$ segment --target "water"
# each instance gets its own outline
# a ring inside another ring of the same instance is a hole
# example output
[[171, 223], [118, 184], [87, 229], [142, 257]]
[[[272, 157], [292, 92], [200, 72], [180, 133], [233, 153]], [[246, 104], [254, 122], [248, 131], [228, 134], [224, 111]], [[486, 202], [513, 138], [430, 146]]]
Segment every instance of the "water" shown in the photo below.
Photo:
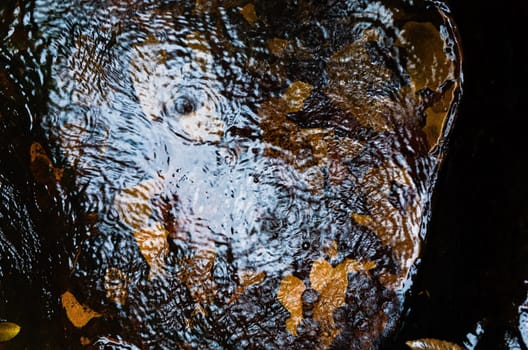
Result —
[[[3, 4], [6, 67], [2, 80], [2, 98], [9, 102], [1, 113], [5, 148], [14, 149], [1, 163], [19, 162], [2, 182], [8, 200], [0, 213], [28, 213], [30, 229], [23, 229], [25, 244], [17, 243], [8, 228], [0, 227], [3, 267], [20, 275], [0, 274], [4, 301], [0, 317], [23, 326], [20, 336], [2, 346], [9, 348], [177, 349], [282, 348], [373, 348], [389, 342], [399, 322], [427, 231], [432, 193], [461, 91], [460, 53], [454, 28], [446, 12], [430, 3], [340, 1], [321, 4], [310, 1], [281, 2], [213, 1], [179, 2], [89, 1], [75, 2], [39, 0], [23, 5]], [[18, 289], [39, 297], [24, 309]], [[21, 27], [24, 41], [11, 29]]]

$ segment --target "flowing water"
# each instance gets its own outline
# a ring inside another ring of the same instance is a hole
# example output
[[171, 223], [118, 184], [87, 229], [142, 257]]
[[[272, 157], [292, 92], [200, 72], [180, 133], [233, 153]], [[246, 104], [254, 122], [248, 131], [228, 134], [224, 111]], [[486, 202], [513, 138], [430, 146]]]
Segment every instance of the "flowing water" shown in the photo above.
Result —
[[461, 90], [461, 58], [455, 30], [444, 5], [436, 2], [390, 1], [124, 1], [34, 1], [1, 4], [3, 45], [0, 52], [5, 68], [0, 74], [2, 97], [2, 151], [0, 179], [2, 200], [0, 234], [2, 303], [0, 318], [22, 325], [21, 335], [2, 345], [10, 349], [32, 348], [67, 349], [368, 349], [380, 347], [396, 331], [426, 234], [432, 193]]

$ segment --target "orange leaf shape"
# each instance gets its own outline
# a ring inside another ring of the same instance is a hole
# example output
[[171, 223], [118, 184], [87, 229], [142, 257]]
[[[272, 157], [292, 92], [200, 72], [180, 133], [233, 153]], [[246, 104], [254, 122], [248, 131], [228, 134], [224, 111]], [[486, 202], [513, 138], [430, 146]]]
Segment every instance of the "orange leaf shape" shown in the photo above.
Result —
[[286, 322], [286, 327], [289, 332], [296, 336], [297, 334], [297, 327], [302, 320], [303, 315], [302, 308], [302, 295], [306, 288], [305, 284], [298, 278], [292, 275], [288, 275], [282, 280], [277, 295], [277, 297], [280, 302], [290, 313], [291, 317]]
[[21, 328], [20, 326], [14, 323], [10, 322], [0, 322], [0, 342], [5, 342], [10, 340], [17, 336]]
[[94, 318], [100, 317], [100, 314], [92, 310], [88, 307], [80, 304], [74, 295], [71, 292], [67, 291], [61, 295], [61, 302], [66, 312], [66, 314], [71, 323], [77, 328], [81, 328], [85, 326], [88, 322]]
[[335, 326], [333, 316], [336, 309], [345, 305], [346, 292], [348, 285], [348, 273], [370, 270], [377, 265], [373, 262], [361, 263], [352, 259], [347, 259], [339, 264], [334, 268], [330, 263], [323, 258], [314, 262], [310, 275], [310, 279], [311, 287], [320, 293], [320, 297], [315, 306], [314, 311], [314, 319], [318, 321], [323, 329], [320, 342], [324, 348], [328, 347], [339, 333], [341, 331]]

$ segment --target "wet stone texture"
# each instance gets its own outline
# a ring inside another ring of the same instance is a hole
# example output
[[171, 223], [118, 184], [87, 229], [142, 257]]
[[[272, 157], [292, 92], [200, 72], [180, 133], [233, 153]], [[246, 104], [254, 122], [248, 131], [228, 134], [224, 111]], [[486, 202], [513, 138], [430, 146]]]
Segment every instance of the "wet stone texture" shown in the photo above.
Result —
[[[35, 237], [27, 248], [35, 254], [40, 244], [60, 233], [61, 254], [50, 259], [49, 312], [64, 331], [64, 348], [113, 349], [377, 349], [396, 331], [425, 235], [433, 189], [461, 91], [460, 53], [454, 29], [445, 6], [433, 2], [295, 1], [89, 1], [75, 2], [38, 0], [28, 11], [44, 65], [40, 108], [35, 115], [25, 158], [31, 180], [52, 209], [57, 209], [57, 227], [25, 232]], [[0, 249], [9, 251], [8, 230], [0, 226]], [[8, 92], [13, 79], [0, 76], [3, 91]], [[21, 272], [32, 259], [22, 256]]]

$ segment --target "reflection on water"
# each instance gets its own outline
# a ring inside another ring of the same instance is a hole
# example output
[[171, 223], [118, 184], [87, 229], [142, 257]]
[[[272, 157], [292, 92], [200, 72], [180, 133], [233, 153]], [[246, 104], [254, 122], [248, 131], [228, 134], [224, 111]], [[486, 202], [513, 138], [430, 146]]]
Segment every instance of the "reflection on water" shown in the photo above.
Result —
[[[519, 311], [518, 329], [520, 336], [519, 342], [520, 341], [524, 342], [525, 345], [528, 344], [528, 294], [527, 296], [523, 303], [519, 306], [518, 313]], [[524, 281], [524, 285], [528, 285], [528, 281]]]
[[[49, 245], [51, 272], [45, 285], [48, 321], [57, 322], [65, 340], [43, 339], [51, 347], [109, 349], [347, 348], [365, 349], [379, 346], [396, 328], [425, 235], [432, 190], [460, 93], [460, 54], [451, 22], [444, 11], [431, 3], [339, 1], [320, 3], [309, 1], [145, 1], [87, 1], [77, 2], [37, 0], [27, 9], [6, 6], [3, 14], [24, 12], [32, 25], [27, 49], [48, 59], [35, 65], [43, 68], [42, 103], [34, 117], [38, 120], [30, 134], [39, 140], [31, 143], [30, 171], [36, 190], [58, 219], [33, 240], [38, 245], [63, 232], [56, 247]], [[3, 264], [28, 274], [17, 261]], [[16, 78], [11, 76], [0, 79], [9, 88]], [[12, 256], [31, 262], [15, 249]], [[9, 239], [0, 245], [6, 252], [12, 243]], [[8, 52], [18, 52], [16, 47], [5, 47]]]

